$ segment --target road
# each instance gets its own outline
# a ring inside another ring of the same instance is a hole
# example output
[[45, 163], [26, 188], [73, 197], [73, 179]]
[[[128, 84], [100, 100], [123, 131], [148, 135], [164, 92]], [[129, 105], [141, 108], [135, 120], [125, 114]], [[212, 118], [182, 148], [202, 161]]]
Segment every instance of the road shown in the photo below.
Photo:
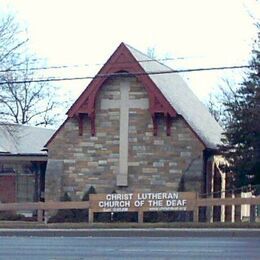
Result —
[[54, 260], [70, 260], [99, 259], [186, 259], [259, 259], [260, 255], [260, 237], [196, 237], [104, 237], [26, 237], [6, 236], [0, 238], [0, 259], [17, 260], [25, 259], [34, 260], [34, 259], [41, 260], [45, 259]]

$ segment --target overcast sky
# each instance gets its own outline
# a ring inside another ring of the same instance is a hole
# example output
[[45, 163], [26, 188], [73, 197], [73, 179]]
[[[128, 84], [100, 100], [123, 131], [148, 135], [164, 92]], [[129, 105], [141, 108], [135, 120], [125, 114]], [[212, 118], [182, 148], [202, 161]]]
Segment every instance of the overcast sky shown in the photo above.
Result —
[[[99, 68], [93, 64], [104, 63], [121, 42], [125, 42], [144, 52], [149, 48], [154, 48], [158, 58], [170, 57], [177, 59], [166, 63], [174, 69], [219, 66], [242, 65], [247, 64], [253, 41], [256, 36], [256, 29], [249, 13], [256, 17], [260, 15], [259, 2], [252, 0], [162, 0], [133, 0], [129, 1], [119, 0], [40, 0], [0, 0], [0, 13], [12, 12], [16, 16], [17, 20], [27, 31], [30, 49], [39, 57], [44, 58], [48, 61], [48, 65], [91, 64], [92, 66], [79, 69], [68, 69], [59, 71], [59, 75], [68, 77], [79, 76], [90, 76]], [[221, 83], [221, 78], [240, 73], [240, 70], [235, 73], [219, 71], [205, 73], [199, 72], [182, 75], [198, 97], [203, 100], [215, 88]], [[59, 82], [65, 92], [74, 91], [75, 98], [84, 88], [88, 81]], [[49, 75], [58, 72], [48, 71]]]

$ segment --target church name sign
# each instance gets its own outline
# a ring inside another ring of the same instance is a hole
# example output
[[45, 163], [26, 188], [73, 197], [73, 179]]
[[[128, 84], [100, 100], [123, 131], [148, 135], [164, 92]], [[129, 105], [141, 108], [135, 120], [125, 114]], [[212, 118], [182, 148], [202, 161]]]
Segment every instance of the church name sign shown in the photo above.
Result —
[[190, 192], [157, 192], [153, 193], [133, 193], [111, 194], [96, 194], [90, 195], [90, 207], [93, 211], [98, 212], [115, 212], [142, 211], [184, 211], [193, 209], [193, 202], [196, 198], [196, 193]]

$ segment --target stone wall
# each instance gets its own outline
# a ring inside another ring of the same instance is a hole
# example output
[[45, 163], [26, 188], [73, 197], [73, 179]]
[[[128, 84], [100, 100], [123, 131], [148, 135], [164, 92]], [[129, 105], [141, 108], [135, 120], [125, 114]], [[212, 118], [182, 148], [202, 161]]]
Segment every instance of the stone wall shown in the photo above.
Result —
[[47, 169], [46, 182], [46, 200], [55, 200], [67, 191], [73, 199], [81, 199], [90, 186], [94, 186], [98, 193], [110, 193], [114, 190], [118, 192], [157, 191], [202, 191], [203, 152], [204, 146], [183, 119], [179, 117], [172, 122], [171, 135], [167, 137], [165, 119], [159, 118], [158, 136], [153, 136], [153, 126], [151, 116], [147, 109], [129, 109], [129, 131], [128, 140], [129, 144], [128, 155], [128, 187], [117, 187], [116, 182], [119, 166], [119, 130], [120, 108], [101, 109], [101, 100], [110, 99], [112, 103], [120, 99], [120, 93], [119, 84], [122, 79], [130, 81], [129, 99], [136, 99], [148, 100], [147, 90], [133, 77], [108, 79], [103, 86], [96, 101], [96, 136], [91, 137], [90, 121], [84, 116], [83, 135], [79, 137], [78, 122], [75, 118], [70, 118], [61, 129], [49, 145], [49, 159], [64, 165], [57, 171]]

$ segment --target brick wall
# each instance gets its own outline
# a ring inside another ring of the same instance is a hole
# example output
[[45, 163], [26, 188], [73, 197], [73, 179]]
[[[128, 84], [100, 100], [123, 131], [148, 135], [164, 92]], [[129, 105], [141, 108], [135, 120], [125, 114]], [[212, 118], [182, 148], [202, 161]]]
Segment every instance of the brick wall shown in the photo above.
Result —
[[67, 191], [73, 199], [80, 199], [90, 186], [94, 186], [98, 193], [108, 193], [114, 190], [126, 192], [141, 191], [201, 191], [202, 187], [203, 151], [204, 147], [193, 132], [181, 117], [174, 119], [171, 130], [171, 136], [167, 136], [164, 118], [159, 118], [158, 136], [153, 136], [153, 125], [149, 111], [141, 109], [129, 109], [129, 130], [128, 187], [116, 187], [116, 180], [119, 164], [119, 129], [120, 109], [101, 109], [101, 99], [111, 99], [111, 102], [120, 99], [119, 81], [124, 80], [130, 80], [130, 99], [148, 99], [145, 89], [134, 77], [129, 78], [114, 78], [107, 81], [103, 86], [96, 101], [96, 136], [92, 137], [90, 133], [90, 121], [84, 117], [83, 136], [79, 136], [77, 119], [70, 118], [49, 145], [49, 157], [50, 161], [62, 163], [62, 171], [59, 173], [53, 169], [46, 172], [46, 199], [57, 199]]

